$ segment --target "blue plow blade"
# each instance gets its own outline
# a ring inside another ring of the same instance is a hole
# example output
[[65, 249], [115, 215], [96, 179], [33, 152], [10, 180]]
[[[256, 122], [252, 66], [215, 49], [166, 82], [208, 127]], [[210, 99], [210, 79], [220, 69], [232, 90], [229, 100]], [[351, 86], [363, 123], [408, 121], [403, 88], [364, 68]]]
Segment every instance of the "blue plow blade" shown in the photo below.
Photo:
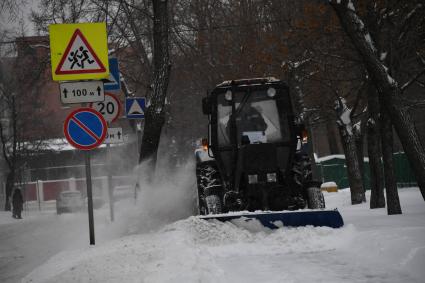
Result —
[[229, 221], [243, 217], [244, 221], [249, 221], [255, 219], [261, 222], [262, 225], [271, 229], [277, 229], [283, 226], [293, 227], [306, 226], [324, 226], [334, 228], [338, 228], [343, 227], [344, 223], [341, 215], [337, 209], [333, 210], [315, 210], [293, 211], [269, 212], [247, 212], [224, 214], [210, 215], [202, 216], [199, 218], [207, 220], [214, 219], [222, 222]]

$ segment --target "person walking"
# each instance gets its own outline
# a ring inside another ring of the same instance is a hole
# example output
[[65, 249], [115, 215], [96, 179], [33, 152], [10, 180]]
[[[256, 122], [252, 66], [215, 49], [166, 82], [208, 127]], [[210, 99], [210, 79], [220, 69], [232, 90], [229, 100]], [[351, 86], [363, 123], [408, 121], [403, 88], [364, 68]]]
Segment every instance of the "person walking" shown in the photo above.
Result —
[[21, 212], [22, 214], [23, 206], [23, 197], [20, 188], [16, 188], [14, 191], [12, 199], [13, 209], [13, 217], [18, 219], [22, 219]]

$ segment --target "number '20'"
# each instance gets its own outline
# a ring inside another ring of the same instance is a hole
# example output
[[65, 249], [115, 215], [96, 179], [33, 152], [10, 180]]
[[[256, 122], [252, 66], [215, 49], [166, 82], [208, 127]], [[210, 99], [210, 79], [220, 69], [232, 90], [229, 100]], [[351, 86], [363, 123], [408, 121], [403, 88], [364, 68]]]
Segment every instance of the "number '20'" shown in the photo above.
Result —
[[[100, 107], [99, 111], [102, 115], [107, 114], [105, 113], [112, 115], [114, 113], [115, 109], [115, 107], [114, 103], [110, 102], [107, 102], [105, 108], [105, 103], [103, 102], [99, 102]], [[105, 112], [106, 109], [106, 113]]]

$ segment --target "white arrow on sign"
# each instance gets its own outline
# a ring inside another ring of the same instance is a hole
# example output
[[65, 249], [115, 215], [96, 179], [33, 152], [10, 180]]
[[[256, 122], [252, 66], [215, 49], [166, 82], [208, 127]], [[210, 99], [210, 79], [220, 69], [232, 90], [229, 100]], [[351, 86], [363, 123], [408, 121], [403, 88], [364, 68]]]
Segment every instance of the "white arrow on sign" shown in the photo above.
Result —
[[113, 122], [119, 117], [121, 110], [121, 104], [118, 98], [114, 95], [106, 92], [104, 101], [92, 103], [88, 106], [91, 108], [101, 113], [107, 122]]
[[103, 81], [87, 81], [85, 82], [72, 82], [60, 83], [60, 92], [61, 102], [65, 104], [86, 103], [91, 102], [95, 102], [104, 101], [105, 96], [104, 95]]
[[106, 137], [104, 141], [105, 144], [111, 144], [120, 143], [124, 142], [124, 136], [122, 130], [122, 128], [108, 128], [108, 131]]

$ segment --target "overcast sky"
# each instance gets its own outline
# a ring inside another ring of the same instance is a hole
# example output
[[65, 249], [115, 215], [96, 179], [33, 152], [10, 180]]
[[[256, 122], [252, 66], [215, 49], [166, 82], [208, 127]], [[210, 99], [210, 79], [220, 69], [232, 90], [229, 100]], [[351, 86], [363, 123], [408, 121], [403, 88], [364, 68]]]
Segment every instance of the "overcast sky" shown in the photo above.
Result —
[[31, 10], [37, 10], [38, 8], [39, 0], [28, 0], [20, 2], [20, 9], [17, 13], [17, 15], [11, 15], [9, 11], [3, 11], [0, 15], [0, 29], [2, 30], [6, 29], [12, 32], [13, 34], [22, 35], [21, 27], [23, 23], [24, 29], [24, 33], [26, 36], [35, 35], [35, 31], [30, 19]]

